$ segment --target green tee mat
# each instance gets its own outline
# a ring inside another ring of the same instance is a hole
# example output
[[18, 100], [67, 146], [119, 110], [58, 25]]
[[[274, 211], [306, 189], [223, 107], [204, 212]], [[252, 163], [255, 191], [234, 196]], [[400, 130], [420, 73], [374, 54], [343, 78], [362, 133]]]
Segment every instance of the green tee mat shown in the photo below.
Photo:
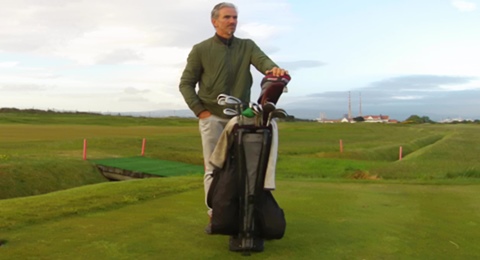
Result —
[[155, 159], [151, 158], [141, 157], [128, 157], [126, 158], [112, 158], [102, 159], [88, 160], [99, 166], [103, 166], [121, 169], [135, 172], [139, 172], [154, 175], [161, 177], [165, 177], [180, 176], [189, 175], [199, 173], [203, 173], [204, 169], [204, 166], [195, 165], [179, 162]]

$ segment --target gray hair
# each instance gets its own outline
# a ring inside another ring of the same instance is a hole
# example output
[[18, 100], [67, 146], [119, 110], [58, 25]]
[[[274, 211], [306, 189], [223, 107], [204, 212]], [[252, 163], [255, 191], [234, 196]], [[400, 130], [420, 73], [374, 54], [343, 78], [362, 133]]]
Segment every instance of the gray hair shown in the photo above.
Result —
[[213, 10], [211, 12], [211, 19], [217, 19], [219, 17], [219, 13], [220, 9], [227, 7], [230, 8], [235, 8], [233, 9], [237, 10], [236, 6], [234, 4], [226, 2], [222, 2], [214, 6]]

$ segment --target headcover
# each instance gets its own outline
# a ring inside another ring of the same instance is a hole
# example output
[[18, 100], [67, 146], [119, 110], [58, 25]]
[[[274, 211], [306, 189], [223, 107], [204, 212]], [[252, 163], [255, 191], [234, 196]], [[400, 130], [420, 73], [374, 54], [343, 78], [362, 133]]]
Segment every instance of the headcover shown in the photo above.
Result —
[[270, 72], [262, 79], [261, 84], [261, 91], [260, 96], [257, 102], [262, 105], [266, 103], [267, 101], [276, 104], [284, 89], [291, 79], [290, 75], [286, 74], [282, 76], [273, 76]]

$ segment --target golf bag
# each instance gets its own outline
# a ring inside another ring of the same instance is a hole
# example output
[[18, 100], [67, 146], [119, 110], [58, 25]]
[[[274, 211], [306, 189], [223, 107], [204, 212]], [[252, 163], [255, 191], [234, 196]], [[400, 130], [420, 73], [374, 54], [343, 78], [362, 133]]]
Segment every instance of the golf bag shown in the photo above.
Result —
[[247, 253], [251, 251], [263, 251], [263, 239], [281, 239], [285, 233], [286, 224], [284, 213], [275, 200], [270, 190], [264, 189], [264, 183], [272, 139], [272, 127], [249, 125], [241, 125], [236, 124], [228, 137], [228, 144], [226, 160], [222, 168], [216, 168], [213, 173], [214, 177], [207, 196], [207, 203], [213, 210], [211, 225], [212, 234], [230, 235], [230, 250], [243, 252]]

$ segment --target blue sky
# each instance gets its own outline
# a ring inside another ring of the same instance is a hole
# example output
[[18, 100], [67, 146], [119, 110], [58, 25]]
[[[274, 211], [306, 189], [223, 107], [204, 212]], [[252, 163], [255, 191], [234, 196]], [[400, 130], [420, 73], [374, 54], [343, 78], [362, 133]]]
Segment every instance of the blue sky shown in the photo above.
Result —
[[[401, 121], [412, 114], [431, 117], [436, 120], [455, 117], [480, 118], [480, 110], [476, 108], [480, 102], [480, 33], [478, 27], [480, 20], [479, 0], [425, 0], [269, 1], [242, 0], [233, 2], [239, 8], [239, 24], [236, 37], [253, 39], [276, 62], [290, 71], [292, 75], [289, 92], [283, 95], [278, 105], [298, 117], [315, 118], [323, 113], [329, 118], [339, 118], [348, 112], [348, 92], [352, 93], [352, 115], [359, 115], [359, 96], [362, 95], [362, 115], [386, 114]], [[31, 108], [99, 112], [151, 111], [156, 110], [182, 111], [187, 108], [178, 90], [179, 78], [192, 45], [214, 34], [209, 17], [210, 10], [218, 1], [179, 0], [174, 1], [136, 0], [71, 1], [67, 0], [0, 0], [0, 95], [0, 107]], [[258, 97], [261, 74], [254, 72], [253, 101]]]

